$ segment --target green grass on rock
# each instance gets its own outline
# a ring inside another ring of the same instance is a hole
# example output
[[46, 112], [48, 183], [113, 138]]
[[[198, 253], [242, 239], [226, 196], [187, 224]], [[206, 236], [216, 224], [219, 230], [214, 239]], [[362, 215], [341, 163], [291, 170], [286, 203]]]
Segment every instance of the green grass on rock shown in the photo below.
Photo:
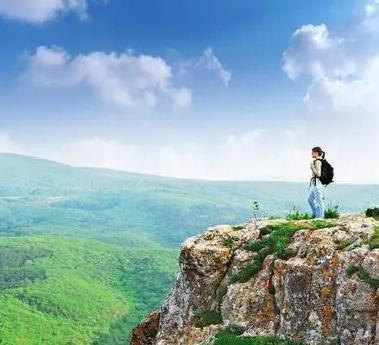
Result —
[[195, 327], [201, 328], [206, 326], [213, 325], [222, 324], [223, 320], [222, 319], [221, 313], [218, 311], [210, 310], [212, 311], [197, 312], [194, 314], [195, 318]]
[[262, 270], [264, 260], [268, 255], [273, 254], [275, 258], [286, 260], [298, 254], [294, 251], [287, 248], [291, 241], [293, 235], [298, 231], [304, 229], [321, 229], [330, 226], [330, 222], [323, 220], [306, 221], [291, 221], [277, 224], [269, 225], [263, 229], [264, 233], [263, 237], [255, 241], [251, 241], [244, 244], [242, 248], [250, 251], [257, 252], [257, 256], [240, 271], [231, 277], [231, 283], [242, 282], [246, 282]]

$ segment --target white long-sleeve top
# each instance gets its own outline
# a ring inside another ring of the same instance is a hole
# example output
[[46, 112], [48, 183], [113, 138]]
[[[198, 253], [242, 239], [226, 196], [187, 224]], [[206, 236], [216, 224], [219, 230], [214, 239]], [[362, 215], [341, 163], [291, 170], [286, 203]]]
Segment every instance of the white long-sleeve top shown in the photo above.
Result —
[[319, 160], [313, 160], [313, 162], [311, 164], [312, 178], [311, 182], [316, 184], [316, 186], [322, 186], [322, 184], [320, 180], [319, 181], [319, 177], [321, 177], [322, 162]]

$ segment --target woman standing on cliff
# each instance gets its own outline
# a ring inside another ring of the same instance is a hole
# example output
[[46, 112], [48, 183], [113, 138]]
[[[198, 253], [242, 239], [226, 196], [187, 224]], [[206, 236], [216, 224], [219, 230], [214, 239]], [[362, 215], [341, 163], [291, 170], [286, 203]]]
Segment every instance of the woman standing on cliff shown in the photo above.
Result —
[[311, 163], [311, 167], [312, 177], [310, 183], [310, 188], [308, 200], [310, 206], [312, 210], [312, 214], [314, 218], [319, 218], [323, 219], [324, 217], [325, 208], [324, 204], [322, 188], [323, 184], [320, 179], [322, 174], [322, 163], [325, 157], [325, 152], [319, 147], [314, 147], [312, 150], [312, 156], [313, 160]]

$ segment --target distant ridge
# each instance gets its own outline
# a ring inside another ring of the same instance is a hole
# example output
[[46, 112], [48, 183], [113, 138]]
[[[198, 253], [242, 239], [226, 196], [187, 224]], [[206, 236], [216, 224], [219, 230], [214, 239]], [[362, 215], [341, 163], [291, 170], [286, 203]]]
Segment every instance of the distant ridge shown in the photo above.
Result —
[[[188, 181], [202, 183], [214, 183], [218, 184], [237, 183], [264, 183], [283, 184], [281, 183], [290, 184], [300, 184], [309, 183], [306, 181], [292, 181], [270, 180], [218, 180], [195, 178], [188, 178], [176, 177], [161, 175], [137, 172], [100, 167], [82, 166], [74, 166], [69, 164], [40, 157], [14, 153], [8, 153], [0, 152], [0, 165], [4, 167], [6, 165], [13, 162], [19, 162], [24, 164], [40, 164], [42, 167], [44, 164], [57, 166], [78, 170], [108, 174], [115, 174], [140, 177], [157, 178], [178, 181]], [[338, 183], [339, 185], [354, 186], [379, 186], [377, 183]]]

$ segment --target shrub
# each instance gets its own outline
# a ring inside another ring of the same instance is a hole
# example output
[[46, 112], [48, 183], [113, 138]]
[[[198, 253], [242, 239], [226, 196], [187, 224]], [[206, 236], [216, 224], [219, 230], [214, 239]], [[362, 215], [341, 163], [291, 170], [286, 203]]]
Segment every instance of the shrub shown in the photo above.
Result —
[[312, 218], [310, 214], [306, 212], [304, 213], [303, 213], [294, 207], [292, 211], [289, 213], [288, 214], [286, 218], [288, 219], [286, 220], [294, 220], [292, 221], [301, 220], [308, 220]]
[[229, 248], [231, 249], [233, 248], [236, 241], [238, 241], [238, 238], [234, 237], [230, 237], [230, 236], [224, 240], [223, 244], [224, 246]]
[[222, 324], [223, 322], [222, 317], [220, 312], [212, 310], [213, 311], [198, 312], [194, 313], [195, 319], [195, 327], [201, 328], [207, 326], [211, 325]]
[[243, 225], [236, 225], [232, 226], [232, 229], [235, 231], [239, 231], [244, 229], [246, 227]]
[[339, 206], [340, 205], [334, 205], [330, 203], [326, 209], [325, 212], [325, 218], [328, 219], [336, 219], [340, 217]]
[[375, 207], [373, 208], [368, 208], [365, 213], [366, 213], [367, 218], [368, 217], [372, 217], [376, 219], [377, 220], [379, 220], [379, 207]]
[[252, 206], [254, 219], [257, 221], [258, 219], [258, 215], [260, 211], [261, 207], [260, 203], [259, 202], [255, 200], [254, 202], [253, 200]]

